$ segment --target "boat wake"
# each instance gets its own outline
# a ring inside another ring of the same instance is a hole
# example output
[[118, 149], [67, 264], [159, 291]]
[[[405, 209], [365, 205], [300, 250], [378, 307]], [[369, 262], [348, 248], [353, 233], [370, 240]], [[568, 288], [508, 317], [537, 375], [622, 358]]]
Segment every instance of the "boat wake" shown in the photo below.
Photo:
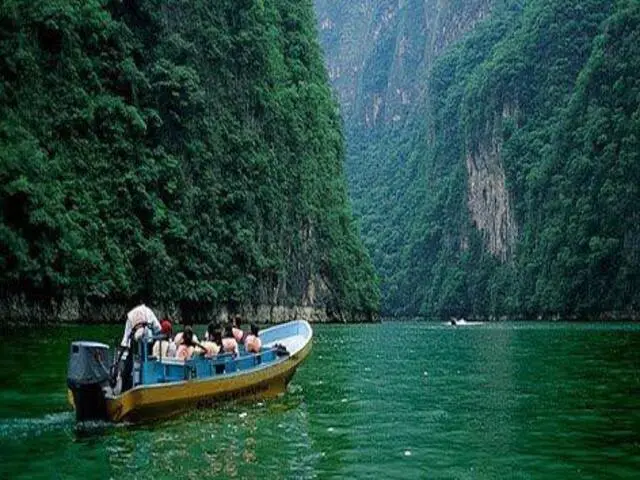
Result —
[[89, 421], [76, 423], [75, 414], [76, 413], [69, 411], [47, 414], [41, 417], [32, 417], [0, 419], [0, 439], [21, 438], [32, 436], [38, 436], [47, 433], [65, 430], [75, 434], [80, 437], [99, 435], [105, 433], [106, 431], [130, 426], [131, 424], [127, 422], [116, 424], [105, 421]]
[[0, 419], [0, 438], [8, 438], [23, 437], [31, 435], [36, 435], [60, 429], [73, 428], [75, 421], [75, 413], [68, 411], [48, 414], [41, 417], [9, 418], [5, 419]]

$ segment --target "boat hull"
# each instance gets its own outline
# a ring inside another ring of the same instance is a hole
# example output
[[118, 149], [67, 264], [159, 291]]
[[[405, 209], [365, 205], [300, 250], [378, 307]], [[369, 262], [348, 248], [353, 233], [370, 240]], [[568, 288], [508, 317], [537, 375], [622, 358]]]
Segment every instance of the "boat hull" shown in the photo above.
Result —
[[191, 409], [212, 406], [224, 401], [239, 398], [262, 398], [275, 396], [283, 392], [299, 365], [311, 351], [311, 340], [301, 350], [277, 363], [247, 372], [242, 372], [222, 377], [199, 379], [136, 387], [118, 396], [106, 399], [107, 414], [110, 421], [117, 422], [125, 421], [138, 422], [171, 416]]

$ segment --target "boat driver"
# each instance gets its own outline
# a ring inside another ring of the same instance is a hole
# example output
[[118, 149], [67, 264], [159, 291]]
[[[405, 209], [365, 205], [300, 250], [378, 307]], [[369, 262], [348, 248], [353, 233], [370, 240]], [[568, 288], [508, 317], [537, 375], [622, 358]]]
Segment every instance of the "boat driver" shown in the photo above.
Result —
[[125, 329], [121, 344], [122, 347], [126, 348], [130, 347], [130, 339], [131, 333], [139, 324], [144, 324], [144, 328], [138, 328], [134, 335], [136, 340], [138, 340], [146, 333], [150, 337], [151, 335], [150, 328], [155, 335], [161, 331], [161, 325], [153, 311], [145, 305], [141, 304], [127, 313], [127, 319], [125, 325]]
[[134, 357], [130, 351], [132, 331], [135, 340], [141, 339], [146, 334], [150, 339], [152, 335], [150, 329], [156, 334], [161, 331], [161, 325], [152, 310], [142, 303], [128, 312], [126, 318], [125, 329], [120, 346], [118, 357], [114, 364], [110, 373], [111, 379], [111, 387], [118, 393], [124, 392], [133, 387], [133, 371]]

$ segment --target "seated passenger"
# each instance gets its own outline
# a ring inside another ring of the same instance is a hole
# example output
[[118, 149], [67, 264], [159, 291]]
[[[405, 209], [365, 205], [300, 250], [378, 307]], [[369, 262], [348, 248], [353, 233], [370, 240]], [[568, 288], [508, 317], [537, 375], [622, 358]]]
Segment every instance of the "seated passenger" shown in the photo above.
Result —
[[202, 342], [200, 347], [196, 348], [195, 354], [204, 354], [205, 357], [209, 358], [218, 354], [221, 348], [221, 334], [220, 325], [216, 322], [211, 322], [207, 327], [207, 329], [204, 334], [204, 341]]
[[225, 328], [224, 334], [222, 340], [222, 353], [231, 353], [235, 356], [239, 355], [238, 343], [234, 337], [231, 324]]
[[217, 343], [213, 341], [209, 341], [205, 340], [198, 345], [195, 349], [194, 354], [203, 354], [206, 358], [210, 358], [219, 353], [221, 347]]
[[261, 349], [262, 345], [261, 339], [259, 337], [259, 330], [257, 326], [253, 322], [251, 325], [251, 331], [246, 337], [244, 343], [247, 352], [255, 353], [259, 353]]
[[180, 360], [190, 360], [195, 350], [195, 343], [197, 343], [197, 339], [194, 343], [194, 336], [192, 328], [190, 326], [186, 326], [181, 336], [180, 343], [177, 347], [176, 358]]
[[[177, 347], [184, 343], [183, 336], [184, 336], [184, 332], [180, 332], [175, 335], [174, 341]], [[188, 328], [191, 332], [192, 337], [192, 341], [197, 343], [198, 342], [198, 338], [193, 331], [191, 326], [185, 326], [185, 332]]]
[[176, 346], [174, 341], [172, 338], [172, 325], [169, 319], [164, 319], [161, 323], [161, 332], [166, 338], [158, 340], [153, 344], [152, 356], [159, 358], [168, 358], [175, 357], [176, 353]]
[[232, 333], [237, 343], [243, 343], [246, 335], [240, 327], [241, 323], [241, 315], [236, 315], [231, 321]]
[[187, 326], [183, 332], [181, 344], [177, 347], [176, 356], [179, 360], [190, 360], [195, 355], [203, 354], [208, 357], [211, 357], [215, 354], [217, 354], [220, 348], [213, 342], [205, 342], [205, 344], [198, 342], [197, 338], [193, 332], [191, 327]]
[[216, 322], [210, 322], [207, 327], [207, 329], [204, 335], [204, 340], [207, 341], [215, 341], [216, 334], [217, 332], [219, 333], [221, 328], [219, 324]]

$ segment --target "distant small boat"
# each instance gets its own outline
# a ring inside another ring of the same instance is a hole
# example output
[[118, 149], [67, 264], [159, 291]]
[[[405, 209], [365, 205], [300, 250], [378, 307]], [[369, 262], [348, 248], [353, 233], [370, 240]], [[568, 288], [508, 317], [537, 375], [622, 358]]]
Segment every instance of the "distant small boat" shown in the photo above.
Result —
[[258, 354], [243, 351], [235, 358], [228, 354], [207, 358], [198, 356], [186, 361], [169, 358], [159, 359], [147, 356], [147, 345], [145, 340], [139, 340], [140, 355], [136, 355], [133, 372], [133, 388], [119, 394], [107, 367], [109, 347], [103, 343], [80, 341], [71, 344], [67, 383], [69, 390], [69, 400], [76, 412], [77, 421], [97, 420], [137, 422], [171, 415], [188, 409], [209, 406], [228, 399], [250, 396], [272, 396], [284, 391], [297, 368], [310, 352], [312, 343], [312, 329], [308, 322], [299, 320], [266, 329], [260, 332], [263, 347]]
[[481, 325], [485, 322], [477, 322], [473, 321], [469, 322], [464, 319], [465, 318], [457, 319], [453, 317], [452, 317], [448, 323], [447, 324], [454, 326], [470, 326]]

